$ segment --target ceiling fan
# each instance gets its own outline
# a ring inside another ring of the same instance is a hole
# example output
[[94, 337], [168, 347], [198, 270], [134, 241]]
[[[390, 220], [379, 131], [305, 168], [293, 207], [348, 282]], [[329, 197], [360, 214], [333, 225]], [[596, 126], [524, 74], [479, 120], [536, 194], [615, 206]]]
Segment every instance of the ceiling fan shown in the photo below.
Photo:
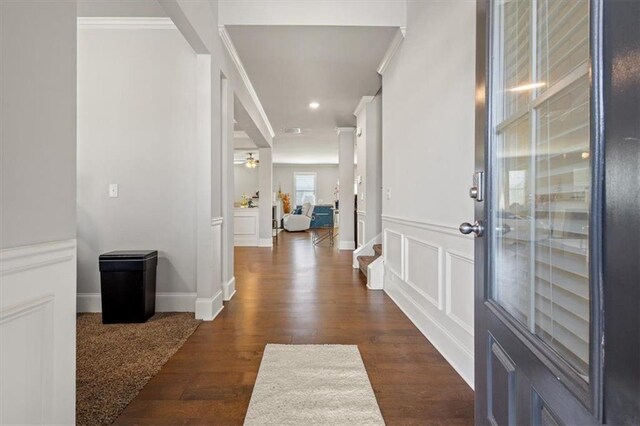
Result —
[[259, 162], [259, 160], [253, 158], [253, 154], [251, 153], [247, 153], [248, 155], [247, 159], [245, 161], [245, 166], [248, 168], [255, 168], [258, 166]]

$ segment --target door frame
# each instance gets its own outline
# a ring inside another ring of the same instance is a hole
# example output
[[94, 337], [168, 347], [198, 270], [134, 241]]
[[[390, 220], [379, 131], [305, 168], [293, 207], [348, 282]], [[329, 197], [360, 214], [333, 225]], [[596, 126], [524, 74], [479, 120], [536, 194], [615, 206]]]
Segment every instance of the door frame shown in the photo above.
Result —
[[[628, 198], [637, 187], [638, 171], [633, 172], [633, 166], [640, 163], [640, 144], [631, 147], [623, 142], [633, 138], [640, 142], [640, 83], [630, 81], [631, 91], [616, 91], [616, 82], [625, 77], [620, 57], [626, 53], [627, 66], [633, 67], [633, 55], [629, 56], [628, 51], [640, 46], [640, 33], [635, 18], [640, 16], [640, 5], [632, 0], [613, 1], [590, 0], [590, 116], [592, 184], [592, 205], [590, 219], [590, 379], [588, 384], [579, 381], [577, 376], [556, 353], [532, 337], [488, 299], [490, 238], [475, 238], [475, 328], [484, 332], [475, 332], [475, 390], [483, 394], [487, 387], [487, 309], [501, 319], [513, 333], [538, 354], [539, 358], [561, 379], [599, 422], [628, 422], [640, 419], [639, 395], [628, 395], [630, 389], [640, 389], [640, 365], [629, 360], [640, 359], [639, 343], [640, 321], [633, 322], [628, 319], [638, 317], [638, 310], [630, 301], [638, 300], [637, 284], [640, 280], [640, 263], [632, 259], [640, 259], [640, 231], [639, 202]], [[491, 200], [491, 165], [486, 163], [492, 158], [488, 122], [491, 109], [490, 84], [488, 78], [491, 28], [488, 24], [493, 0], [477, 0], [476, 27], [476, 91], [475, 172], [484, 171], [487, 180], [483, 186], [488, 190], [483, 199]], [[490, 215], [485, 202], [475, 202], [475, 219], [491, 226]], [[476, 423], [485, 424], [487, 417], [487, 405], [477, 397], [475, 411]], [[606, 349], [620, 358], [620, 362], [603, 363]], [[629, 349], [623, 344], [635, 338], [636, 342]], [[626, 241], [625, 249], [621, 249], [616, 241]], [[605, 312], [604, 303], [617, 308]], [[608, 289], [604, 286], [605, 278], [610, 285]], [[605, 169], [605, 159], [610, 160]]]

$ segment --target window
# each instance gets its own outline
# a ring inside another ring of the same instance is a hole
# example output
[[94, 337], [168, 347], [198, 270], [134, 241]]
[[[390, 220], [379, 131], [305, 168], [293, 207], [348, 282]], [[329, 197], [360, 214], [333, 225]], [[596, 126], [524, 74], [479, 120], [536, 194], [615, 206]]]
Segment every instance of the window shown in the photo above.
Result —
[[499, 0], [496, 4], [497, 21], [492, 70], [495, 107], [492, 122], [496, 165], [492, 203], [497, 207], [492, 214], [493, 241], [491, 298], [569, 363], [588, 382], [590, 326], [589, 223], [591, 188], [589, 82], [589, 2], [582, 0], [539, 0], [535, 1]]
[[315, 205], [316, 193], [316, 187], [317, 173], [294, 173], [294, 189], [296, 206], [301, 205], [306, 202], [309, 202]]

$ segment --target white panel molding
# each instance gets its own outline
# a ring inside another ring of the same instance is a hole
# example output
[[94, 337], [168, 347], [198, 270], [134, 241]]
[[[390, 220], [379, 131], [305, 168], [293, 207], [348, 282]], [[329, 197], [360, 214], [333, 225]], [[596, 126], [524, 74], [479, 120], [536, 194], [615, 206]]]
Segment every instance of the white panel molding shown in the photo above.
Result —
[[213, 217], [211, 221], [211, 226], [213, 227], [218, 226], [222, 226], [223, 222], [223, 217]]
[[77, 17], [77, 24], [79, 29], [124, 29], [131, 30], [152, 29], [156, 30], [173, 29], [177, 29], [171, 18], [165, 17]]
[[394, 37], [390, 43], [379, 65], [378, 64], [377, 72], [382, 76], [396, 53], [399, 49], [405, 37], [406, 33], [406, 27], [399, 27]]
[[[392, 272], [403, 280], [405, 276], [404, 265], [404, 260], [405, 256], [404, 249], [404, 235], [398, 232], [387, 229], [384, 229], [383, 246], [383, 254], [385, 266]], [[389, 248], [389, 236], [395, 236], [400, 239], [400, 253], [396, 253], [399, 257], [397, 263], [401, 266], [399, 271], [393, 268], [392, 264], [396, 262], [390, 256], [392, 251]]]
[[52, 294], [48, 294], [44, 296], [39, 297], [11, 306], [4, 308], [0, 311], [0, 326], [11, 321], [16, 320], [33, 312], [38, 310], [42, 310], [46, 305], [53, 302], [56, 297]]
[[234, 231], [235, 235], [257, 235], [258, 231], [257, 223], [258, 217], [253, 215], [249, 216], [235, 216]]
[[[430, 243], [410, 236], [405, 236], [405, 263], [404, 267], [406, 272], [406, 283], [410, 286], [438, 309], [443, 311], [444, 305], [444, 277], [442, 264], [443, 260], [443, 248], [439, 245]], [[419, 287], [419, 285], [412, 281], [410, 255], [411, 243], [425, 247], [436, 252], [438, 269], [437, 272], [437, 285], [438, 293], [436, 297], [430, 295]]]
[[51, 242], [28, 246], [6, 249], [0, 251], [0, 276], [23, 272], [33, 269], [38, 269], [57, 264], [66, 262], [75, 258], [76, 254], [76, 240], [64, 240], [66, 241]]
[[474, 390], [474, 356], [456, 336], [448, 330], [423, 308], [416, 303], [401, 287], [394, 282], [396, 280], [403, 280], [398, 275], [386, 268], [388, 272], [394, 275], [395, 279], [388, 279], [385, 276], [385, 292], [403, 312], [416, 326], [427, 339], [433, 344], [447, 361], [461, 376], [470, 387]]
[[[2, 424], [17, 423], [47, 423], [46, 419], [52, 419], [54, 394], [54, 369], [52, 359], [54, 355], [54, 340], [52, 324], [54, 320], [53, 310], [54, 294], [29, 300], [14, 307], [3, 309], [0, 313], [0, 331], [3, 363], [1, 372], [3, 379], [0, 406]], [[30, 390], [30, 402], [21, 402], [15, 401], [13, 385], [18, 388], [24, 386]], [[25, 374], [18, 378], [14, 372], [21, 368]]]
[[[446, 314], [451, 319], [468, 333], [473, 336], [474, 332], [473, 324], [469, 324], [454, 314], [451, 309], [452, 303], [452, 288], [453, 284], [452, 279], [452, 261], [456, 260], [470, 264], [473, 268], [474, 263], [474, 259], [466, 255], [451, 250], [447, 250], [446, 255]], [[469, 283], [470, 289], [473, 293], [473, 282]]]
[[272, 139], [276, 136], [267, 116], [255, 90], [252, 84], [236, 49], [232, 42], [231, 38], [224, 25], [220, 25], [219, 28], [219, 35], [235, 66], [245, 85], [248, 92], [267, 128]]
[[236, 280], [234, 275], [228, 282], [224, 282], [223, 285], [223, 297], [224, 301], [229, 301], [232, 299], [236, 292], [235, 284]]
[[71, 239], [0, 250], [0, 346], [2, 350], [2, 361], [0, 368], [0, 424], [73, 424], [75, 420], [75, 376], [76, 324], [75, 313], [76, 275], [76, 239]]
[[453, 225], [448, 225], [410, 219], [397, 216], [383, 214], [382, 217], [383, 221], [428, 230], [442, 233], [469, 240], [473, 240], [473, 236], [461, 234], [458, 227]]
[[200, 319], [206, 321], [213, 321], [222, 310], [224, 306], [223, 303], [223, 294], [221, 289], [214, 296], [207, 298], [197, 298], [195, 302], [195, 318]]
[[[195, 292], [158, 292], [156, 295], [156, 312], [194, 312], [197, 295]], [[102, 313], [101, 298], [101, 293], [79, 293], [77, 296], [77, 312], [82, 313]]]
[[358, 222], [357, 220], [358, 226], [358, 232], [357, 237], [358, 241], [358, 247], [362, 246], [363, 245], [365, 241], [366, 223], [364, 220], [360, 220], [361, 215], [358, 215]]

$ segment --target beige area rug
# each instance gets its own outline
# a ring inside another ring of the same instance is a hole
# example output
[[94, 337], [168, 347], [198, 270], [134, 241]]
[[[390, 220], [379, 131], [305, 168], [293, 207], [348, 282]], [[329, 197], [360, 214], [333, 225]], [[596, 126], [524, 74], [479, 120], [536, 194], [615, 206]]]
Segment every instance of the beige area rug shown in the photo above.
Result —
[[81, 314], [77, 316], [77, 335], [76, 424], [81, 425], [106, 425], [111, 424], [143, 387], [162, 367], [196, 329], [201, 322], [194, 319], [193, 313], [158, 313], [144, 324], [118, 324], [102, 325], [100, 314]]
[[244, 424], [256, 425], [385, 425], [357, 346], [353, 345], [278, 345], [270, 344], [266, 346]]

